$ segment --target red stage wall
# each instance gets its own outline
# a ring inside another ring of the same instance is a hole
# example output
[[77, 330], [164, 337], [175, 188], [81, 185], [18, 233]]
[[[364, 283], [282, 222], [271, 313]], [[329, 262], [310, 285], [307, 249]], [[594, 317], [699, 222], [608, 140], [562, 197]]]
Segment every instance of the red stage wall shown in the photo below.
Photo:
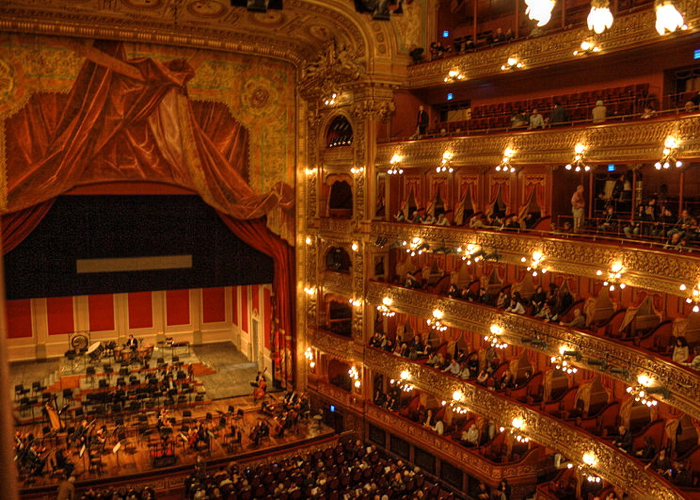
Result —
[[96, 295], [88, 297], [89, 315], [89, 323], [91, 331], [112, 331], [115, 329], [114, 308], [114, 297], [111, 295]]
[[21, 300], [7, 301], [6, 306], [8, 326], [8, 338], [12, 339], [32, 337], [31, 302], [29, 299]]
[[168, 326], [179, 325], [185, 325], [190, 324], [190, 315], [189, 290], [167, 290], [166, 295], [167, 323]]
[[128, 293], [128, 300], [129, 322], [129, 329], [147, 328], [151, 328], [153, 325], [152, 310], [152, 296], [151, 292], [139, 292], [137, 293]]
[[74, 324], [73, 301], [73, 297], [54, 297], [46, 299], [47, 312], [48, 330], [48, 335], [68, 334], [75, 330]]

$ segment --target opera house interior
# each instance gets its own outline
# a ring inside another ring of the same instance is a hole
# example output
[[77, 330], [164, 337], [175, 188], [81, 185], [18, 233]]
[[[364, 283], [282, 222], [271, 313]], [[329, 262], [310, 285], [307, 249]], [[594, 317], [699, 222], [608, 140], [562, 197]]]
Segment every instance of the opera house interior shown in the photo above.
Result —
[[0, 465], [4, 499], [258, 499], [599, 499], [700, 500], [700, 33], [700, 2], [687, 0], [5, 0], [0, 3], [0, 198], [2, 254]]

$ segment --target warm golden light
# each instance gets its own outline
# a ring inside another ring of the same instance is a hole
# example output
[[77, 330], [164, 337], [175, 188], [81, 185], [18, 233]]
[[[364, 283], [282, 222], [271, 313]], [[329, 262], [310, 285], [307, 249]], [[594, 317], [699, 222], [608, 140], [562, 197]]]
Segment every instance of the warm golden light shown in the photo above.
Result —
[[522, 418], [518, 417], [517, 417], [512, 420], [512, 426], [516, 429], [522, 429], [524, 425], [524, 422]]
[[595, 467], [597, 463], [597, 459], [594, 453], [588, 452], [589, 453], [584, 453], [582, 459], [583, 463], [591, 467]]
[[464, 397], [462, 392], [460, 391], [455, 391], [452, 396], [454, 401], [461, 401], [463, 398]]
[[490, 328], [491, 333], [495, 335], [498, 335], [502, 334], [503, 330], [502, 328], [497, 325], [493, 324]]

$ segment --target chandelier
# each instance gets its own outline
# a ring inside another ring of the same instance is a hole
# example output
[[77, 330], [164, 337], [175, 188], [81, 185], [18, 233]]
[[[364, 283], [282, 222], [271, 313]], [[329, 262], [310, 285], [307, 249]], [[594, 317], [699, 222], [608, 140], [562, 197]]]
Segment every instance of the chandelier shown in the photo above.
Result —
[[381, 305], [377, 306], [377, 311], [384, 317], [389, 318], [395, 316], [395, 312], [391, 310], [389, 306], [391, 305], [393, 301], [390, 297], [383, 297]]
[[531, 440], [522, 434], [520, 433], [525, 426], [523, 419], [519, 417], [514, 417], [509, 427], [500, 427], [500, 432], [507, 431], [512, 435], [515, 440], [521, 443], [527, 443]]
[[[467, 265], [471, 265], [472, 262], [477, 263], [482, 257], [483, 252], [479, 245], [472, 244], [468, 244], [461, 258], [465, 261]], [[457, 248], [457, 253], [462, 253], [463, 250], [461, 246]]]
[[606, 29], [610, 29], [613, 23], [613, 16], [609, 8], [609, 0], [592, 0], [591, 5], [591, 10], [588, 16], [587, 21], [588, 29], [594, 31], [598, 34], [602, 34]]
[[670, 392], [666, 387], [656, 386], [652, 387], [654, 380], [644, 375], [639, 375], [637, 384], [626, 389], [627, 393], [634, 397], [635, 401], [640, 403], [649, 407], [658, 406], [658, 401], [649, 396], [653, 394], [658, 394], [665, 398], [670, 397]]
[[444, 325], [441, 321], [444, 315], [442, 311], [436, 308], [432, 313], [433, 318], [430, 318], [426, 321], [428, 326], [434, 330], [438, 332], [443, 332], [447, 330], [447, 326]]
[[391, 379], [389, 383], [390, 385], [394, 385], [404, 392], [412, 392], [416, 387], [409, 383], [411, 376], [410, 372], [407, 370], [403, 370], [400, 374], [399, 380]]
[[[449, 407], [457, 414], [465, 414], [469, 411], [463, 402], [465, 397], [461, 391], [457, 390], [452, 394], [452, 399], [449, 403]], [[442, 401], [442, 405], [445, 406], [448, 404], [447, 401]]]
[[581, 357], [580, 353], [562, 346], [559, 350], [559, 355], [551, 357], [550, 361], [555, 365], [556, 369], [561, 371], [567, 374], [577, 373], [578, 369], [570, 363], [567, 358], [572, 357], [579, 361]]
[[466, 79], [466, 76], [461, 73], [458, 69], [452, 69], [444, 79], [445, 84], [446, 83], [452, 83]]
[[[544, 255], [538, 251], [534, 251], [532, 255], [532, 259], [526, 269], [529, 273], [530, 272], [534, 278], [538, 275], [538, 268], [543, 274], [547, 272], [546, 268], [542, 267], [542, 263], [544, 259]], [[522, 263], [526, 263], [527, 261], [526, 257], [522, 257], [521, 260]]]
[[[580, 470], [582, 475], [586, 478], [588, 482], [595, 483], [600, 483], [601, 479], [595, 472], [595, 468], [597, 464], [597, 458], [593, 453], [589, 452], [583, 454], [582, 459], [582, 463], [575, 466]], [[574, 463], [569, 462], [566, 467], [570, 469], [574, 467]]]
[[672, 0], [656, 0], [655, 6], [656, 16], [656, 29], [659, 35], [665, 35], [666, 31], [673, 33], [679, 28], [683, 30], [687, 29], [687, 25], [684, 22], [683, 15], [674, 7]]
[[555, 0], [524, 0], [527, 6], [526, 13], [530, 19], [538, 21], [537, 26], [541, 27], [547, 24], [551, 18], [551, 13], [555, 4]]
[[496, 172], [506, 172], [515, 173], [516, 169], [511, 163], [512, 158], [514, 155], [515, 151], [509, 147], [503, 152], [503, 157], [500, 164], [495, 167]]
[[600, 46], [596, 45], [595, 41], [591, 37], [582, 41], [580, 45], [580, 49], [573, 52], [573, 55], [587, 55], [593, 53], [599, 52], [602, 50]]
[[485, 336], [484, 339], [492, 347], [496, 349], [503, 349], [509, 346], [506, 342], [501, 342], [499, 336], [503, 333], [503, 329], [497, 325], [491, 325], [490, 330], [490, 334]]
[[572, 168], [575, 172], [579, 172], [582, 170], [586, 172], [590, 172], [590, 167], [584, 163], [586, 147], [583, 144], [579, 143], [575, 147], [573, 161], [565, 166], [566, 170], [572, 170]]
[[424, 242], [422, 238], [418, 237], [414, 237], [409, 241], [403, 241], [401, 246], [407, 247], [406, 252], [412, 257], [416, 255], [420, 255], [426, 250], [430, 248], [428, 244]]
[[446, 150], [443, 155], [441, 162], [436, 168], [436, 173], [451, 173], [454, 171], [451, 165], [452, 153]]
[[671, 165], [675, 165], [676, 168], [681, 168], [683, 165], [682, 161], [676, 159], [676, 156], [679, 144], [679, 140], [673, 136], [669, 136], [665, 141], [661, 159], [654, 165], [656, 170], [669, 169]]
[[[691, 291], [691, 295], [685, 299], [688, 304], [694, 304], [692, 311], [696, 313], [700, 312], [700, 283], [697, 283]], [[679, 287], [681, 291], [686, 291], [687, 287], [684, 283]]]
[[[624, 271], [623, 267], [621, 263], [614, 263], [608, 271], [606, 271], [607, 275], [603, 282], [603, 286], [608, 287], [610, 291], [614, 291], [617, 285], [620, 289], [624, 289], [627, 286], [621, 281]], [[605, 273], [601, 270], [597, 270], [596, 273], [597, 276], [601, 276]]]
[[505, 64], [501, 66], [501, 70], [505, 71], [508, 70], [519, 69], [523, 68], [523, 63], [519, 61], [518, 56], [514, 54], [510, 56], [507, 60], [506, 64]]
[[390, 161], [390, 169], [386, 172], [390, 175], [399, 175], [403, 174], [403, 170], [401, 167], [401, 158], [398, 154], [394, 154]]

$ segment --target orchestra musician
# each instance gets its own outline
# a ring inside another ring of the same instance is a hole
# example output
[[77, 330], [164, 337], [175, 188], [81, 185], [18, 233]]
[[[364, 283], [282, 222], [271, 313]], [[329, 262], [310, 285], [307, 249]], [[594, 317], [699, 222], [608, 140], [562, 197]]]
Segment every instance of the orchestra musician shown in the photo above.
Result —
[[256, 381], [257, 385], [254, 389], [253, 393], [253, 397], [254, 403], [260, 400], [265, 398], [267, 385], [266, 379], [264, 373], [259, 371], [256, 377]]
[[138, 348], [138, 339], [134, 338], [133, 334], [129, 334], [128, 338], [126, 342], [126, 348], [130, 349], [135, 352]]
[[250, 432], [249, 439], [253, 442], [254, 446], [259, 446], [261, 438], [268, 436], [270, 431], [269, 426], [266, 421], [262, 419], [258, 419], [257, 423], [252, 427]]

